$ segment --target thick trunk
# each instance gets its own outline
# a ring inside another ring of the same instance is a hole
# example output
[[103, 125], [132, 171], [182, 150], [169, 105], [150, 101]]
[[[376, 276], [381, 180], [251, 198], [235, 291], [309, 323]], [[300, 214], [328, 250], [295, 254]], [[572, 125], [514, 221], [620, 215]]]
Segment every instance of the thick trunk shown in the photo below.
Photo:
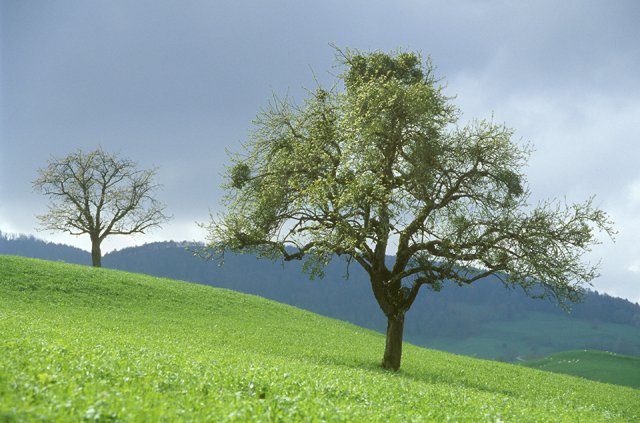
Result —
[[101, 267], [101, 253], [100, 242], [101, 241], [92, 239], [92, 249], [91, 253], [92, 257], [92, 263], [93, 267]]
[[388, 322], [386, 336], [386, 343], [382, 365], [383, 368], [396, 371], [400, 368], [402, 352], [402, 344], [405, 312], [399, 312], [387, 316], [388, 318]]

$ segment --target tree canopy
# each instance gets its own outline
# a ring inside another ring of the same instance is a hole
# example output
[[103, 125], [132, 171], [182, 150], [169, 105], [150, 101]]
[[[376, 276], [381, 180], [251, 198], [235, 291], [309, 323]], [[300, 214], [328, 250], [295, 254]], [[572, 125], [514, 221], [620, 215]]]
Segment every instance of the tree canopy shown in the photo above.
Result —
[[[561, 302], [578, 300], [583, 286], [597, 276], [597, 267], [581, 259], [597, 241], [598, 230], [613, 235], [612, 225], [605, 212], [596, 207], [592, 199], [571, 206], [554, 200], [532, 205], [523, 169], [531, 150], [513, 141], [513, 130], [490, 120], [477, 120], [465, 125], [458, 124], [460, 114], [436, 77], [430, 60], [409, 52], [337, 52], [342, 71], [333, 89], [315, 88], [301, 104], [277, 97], [256, 119], [255, 128], [242, 153], [232, 156], [226, 185], [225, 212], [212, 218], [209, 228], [209, 247], [219, 254], [228, 251], [257, 253], [263, 257], [305, 260], [305, 268], [312, 274], [322, 274], [322, 267], [335, 255], [342, 255], [362, 266], [369, 275], [373, 294], [389, 322], [383, 367], [399, 369], [404, 316], [423, 285], [437, 290], [445, 279], [467, 284], [496, 273], [508, 285], [519, 285], [533, 295], [554, 297]], [[387, 252], [396, 258], [391, 264], [384, 260]]]
[[44, 229], [64, 231], [74, 235], [89, 234], [92, 245], [92, 261], [94, 266], [101, 267], [101, 243], [108, 235], [127, 235], [142, 233], [154, 227], [158, 227], [170, 218], [164, 213], [165, 206], [156, 200], [154, 196], [159, 187], [153, 180], [156, 174], [156, 169], [140, 170], [135, 162], [98, 149], [87, 154], [79, 150], [62, 158], [51, 158], [47, 167], [38, 170], [39, 176], [33, 183], [34, 188], [51, 199], [47, 212], [37, 217]]

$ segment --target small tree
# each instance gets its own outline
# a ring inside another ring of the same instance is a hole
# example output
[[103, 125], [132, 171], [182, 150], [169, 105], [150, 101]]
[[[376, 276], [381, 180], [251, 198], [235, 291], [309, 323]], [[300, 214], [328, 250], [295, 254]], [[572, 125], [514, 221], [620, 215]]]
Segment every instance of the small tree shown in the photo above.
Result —
[[92, 264], [96, 267], [101, 267], [101, 243], [108, 235], [127, 235], [142, 233], [151, 228], [158, 227], [170, 218], [164, 214], [165, 206], [158, 202], [153, 196], [159, 186], [153, 182], [156, 170], [139, 170], [136, 163], [105, 152], [101, 148], [86, 154], [79, 150], [62, 158], [51, 158], [47, 167], [38, 170], [39, 176], [33, 183], [34, 189], [51, 198], [47, 213], [37, 217], [44, 229], [64, 231], [74, 235], [89, 234], [92, 246]]
[[[338, 54], [344, 70], [340, 77], [344, 90], [316, 88], [300, 107], [288, 99], [276, 100], [258, 117], [244, 155], [234, 156], [228, 174], [226, 213], [213, 217], [209, 226], [209, 246], [215, 254], [227, 251], [256, 253], [262, 257], [305, 260], [305, 270], [320, 276], [323, 268], [334, 255], [343, 256], [360, 264], [369, 275], [372, 291], [388, 322], [382, 367], [396, 370], [400, 368], [404, 319], [422, 285], [438, 290], [445, 279], [465, 285], [494, 274], [507, 285], [519, 285], [532, 296], [554, 296], [559, 302], [579, 300], [583, 285], [597, 276], [596, 267], [582, 262], [581, 257], [596, 241], [595, 232], [601, 229], [612, 236], [613, 229], [606, 215], [589, 200], [582, 204], [563, 205], [556, 201], [531, 206], [522, 169], [530, 152], [511, 141], [512, 131], [505, 126], [479, 120], [460, 128], [456, 125], [458, 113], [434, 77], [431, 63], [412, 53], [350, 52]], [[385, 259], [389, 251], [395, 256], [393, 263]]]

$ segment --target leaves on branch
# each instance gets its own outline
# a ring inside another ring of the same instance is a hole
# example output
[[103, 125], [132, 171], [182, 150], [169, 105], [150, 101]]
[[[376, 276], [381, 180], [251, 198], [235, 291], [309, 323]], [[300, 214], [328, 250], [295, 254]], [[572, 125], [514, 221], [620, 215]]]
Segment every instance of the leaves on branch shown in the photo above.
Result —
[[[255, 129], [242, 156], [234, 157], [228, 176], [229, 181], [224, 214], [213, 218], [208, 226], [209, 246], [217, 251], [252, 251], [269, 258], [306, 259], [305, 269], [316, 275], [333, 255], [344, 255], [362, 265], [371, 277], [372, 289], [385, 314], [409, 308], [423, 284], [437, 290], [445, 279], [467, 284], [492, 274], [498, 274], [507, 286], [520, 285], [532, 295], [552, 296], [561, 301], [578, 299], [583, 286], [597, 276], [597, 266], [583, 263], [581, 258], [598, 240], [599, 231], [613, 236], [612, 224], [605, 213], [594, 206], [592, 199], [582, 204], [561, 206], [557, 201], [531, 206], [524, 172], [531, 149], [512, 142], [513, 130], [490, 121], [473, 121], [463, 126], [456, 124], [459, 113], [433, 75], [432, 63], [413, 53], [396, 53], [338, 51], [345, 90], [317, 88], [300, 107], [288, 98], [275, 100], [255, 121]], [[395, 261], [391, 265], [385, 262], [386, 252], [394, 252]]]

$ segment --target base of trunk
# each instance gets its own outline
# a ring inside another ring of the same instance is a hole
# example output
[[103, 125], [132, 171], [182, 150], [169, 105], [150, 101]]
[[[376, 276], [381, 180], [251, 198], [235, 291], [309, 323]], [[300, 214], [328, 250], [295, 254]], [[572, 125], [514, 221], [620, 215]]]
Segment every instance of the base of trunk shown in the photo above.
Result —
[[388, 316], [388, 322], [386, 334], [386, 343], [382, 365], [383, 368], [396, 371], [400, 368], [402, 352], [402, 345], [404, 321], [404, 312], [403, 312]]

